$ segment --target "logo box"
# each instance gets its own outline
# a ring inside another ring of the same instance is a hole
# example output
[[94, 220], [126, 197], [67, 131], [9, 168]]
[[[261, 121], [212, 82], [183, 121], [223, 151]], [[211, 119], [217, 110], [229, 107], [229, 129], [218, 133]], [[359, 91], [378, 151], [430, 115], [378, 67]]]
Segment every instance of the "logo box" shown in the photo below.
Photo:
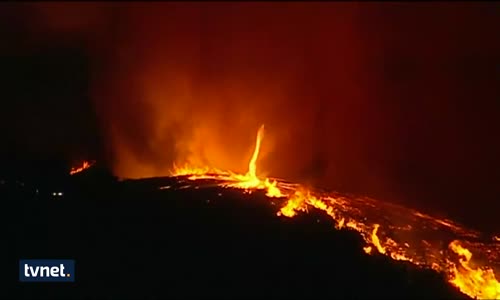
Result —
[[66, 259], [24, 259], [19, 261], [19, 281], [24, 282], [75, 282], [75, 261]]

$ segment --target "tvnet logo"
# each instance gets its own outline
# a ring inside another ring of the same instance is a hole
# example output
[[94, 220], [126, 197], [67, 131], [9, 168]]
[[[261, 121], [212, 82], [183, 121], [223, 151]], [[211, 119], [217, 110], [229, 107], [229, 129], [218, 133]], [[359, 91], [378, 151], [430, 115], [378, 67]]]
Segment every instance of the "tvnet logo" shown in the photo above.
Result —
[[27, 260], [19, 260], [19, 280], [22, 282], [75, 282], [75, 264], [74, 260], [42, 260], [31, 259]]

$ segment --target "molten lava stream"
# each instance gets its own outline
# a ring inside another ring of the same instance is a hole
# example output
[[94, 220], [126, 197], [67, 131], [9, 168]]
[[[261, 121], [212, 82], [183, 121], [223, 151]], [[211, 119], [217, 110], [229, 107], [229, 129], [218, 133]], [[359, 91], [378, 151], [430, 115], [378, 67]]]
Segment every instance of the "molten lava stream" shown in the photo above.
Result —
[[[341, 229], [345, 227], [355, 230], [361, 235], [367, 244], [363, 249], [368, 254], [379, 253], [387, 256], [395, 260], [405, 260], [422, 267], [429, 268], [448, 274], [449, 282], [465, 294], [473, 298], [486, 299], [500, 299], [500, 285], [495, 276], [493, 268], [488, 266], [475, 266], [471, 260], [472, 254], [459, 239], [479, 238], [479, 233], [465, 229], [449, 220], [442, 220], [402, 207], [365, 198], [348, 197], [333, 193], [316, 193], [298, 184], [291, 184], [267, 178], [262, 179], [257, 176], [257, 162], [261, 145], [264, 135], [264, 125], [258, 131], [254, 151], [248, 166], [248, 172], [244, 174], [239, 174], [210, 167], [195, 167], [187, 165], [180, 167], [174, 166], [172, 176], [188, 176], [189, 180], [210, 179], [217, 181], [219, 186], [229, 188], [236, 188], [251, 192], [257, 190], [265, 190], [268, 197], [278, 197], [285, 198], [285, 205], [277, 212], [277, 216], [293, 217], [302, 212], [307, 212], [310, 208], [323, 211], [336, 221], [336, 228]], [[456, 238], [448, 245], [452, 253], [441, 252], [438, 245], [450, 237]], [[414, 242], [399, 241], [398, 237], [404, 236], [409, 234], [413, 235]], [[407, 224], [396, 224], [387, 221], [388, 216], [400, 220], [406, 220]], [[479, 248], [486, 252], [491, 252], [489, 244], [481, 244]], [[436, 233], [444, 235], [442, 240], [435, 240]], [[489, 263], [499, 263], [500, 257], [494, 255], [495, 260]], [[453, 254], [458, 255], [458, 260], [452, 258]], [[424, 256], [418, 255], [419, 252], [424, 252]], [[491, 237], [495, 241], [499, 237]]]

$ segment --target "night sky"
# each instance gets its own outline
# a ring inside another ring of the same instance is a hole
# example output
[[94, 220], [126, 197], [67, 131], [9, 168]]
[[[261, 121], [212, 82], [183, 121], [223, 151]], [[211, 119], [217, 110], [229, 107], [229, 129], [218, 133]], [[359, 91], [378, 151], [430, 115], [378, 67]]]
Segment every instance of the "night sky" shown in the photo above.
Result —
[[488, 229], [500, 231], [500, 222], [496, 221], [500, 206], [500, 123], [500, 7], [498, 3], [374, 3], [362, 2], [300, 3], [161, 3], [129, 4], [62, 3], [56, 4], [25, 4], [5, 3], [0, 5], [0, 47], [2, 106], [0, 118], [3, 133], [1, 150], [3, 165], [21, 161], [59, 159], [68, 164], [85, 158], [98, 159], [121, 177], [165, 176], [173, 163], [189, 162], [245, 172], [259, 124], [265, 124], [266, 130], [259, 169], [262, 173], [323, 187], [361, 194], [425, 209]]

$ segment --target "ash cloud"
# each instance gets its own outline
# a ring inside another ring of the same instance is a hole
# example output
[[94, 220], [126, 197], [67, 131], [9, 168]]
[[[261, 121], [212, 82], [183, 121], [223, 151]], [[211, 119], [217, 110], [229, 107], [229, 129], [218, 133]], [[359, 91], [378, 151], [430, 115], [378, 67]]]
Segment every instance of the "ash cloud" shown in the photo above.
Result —
[[[500, 195], [496, 182], [499, 178], [498, 142], [493, 141], [498, 133], [498, 85], [499, 43], [497, 38], [499, 9], [494, 4], [252, 3], [230, 3], [70, 4], [28, 5], [35, 40], [60, 40], [83, 45], [91, 57], [93, 74], [92, 94], [96, 112], [107, 142], [110, 163], [118, 176], [131, 177], [165, 175], [173, 163], [190, 162], [243, 171], [251, 154], [256, 132], [261, 123], [267, 126], [260, 163], [259, 170], [271, 175], [393, 200], [420, 202], [446, 211], [454, 201], [464, 203], [471, 197], [494, 199]], [[483, 208], [471, 212], [479, 215]], [[484, 207], [491, 203], [484, 199]]]

